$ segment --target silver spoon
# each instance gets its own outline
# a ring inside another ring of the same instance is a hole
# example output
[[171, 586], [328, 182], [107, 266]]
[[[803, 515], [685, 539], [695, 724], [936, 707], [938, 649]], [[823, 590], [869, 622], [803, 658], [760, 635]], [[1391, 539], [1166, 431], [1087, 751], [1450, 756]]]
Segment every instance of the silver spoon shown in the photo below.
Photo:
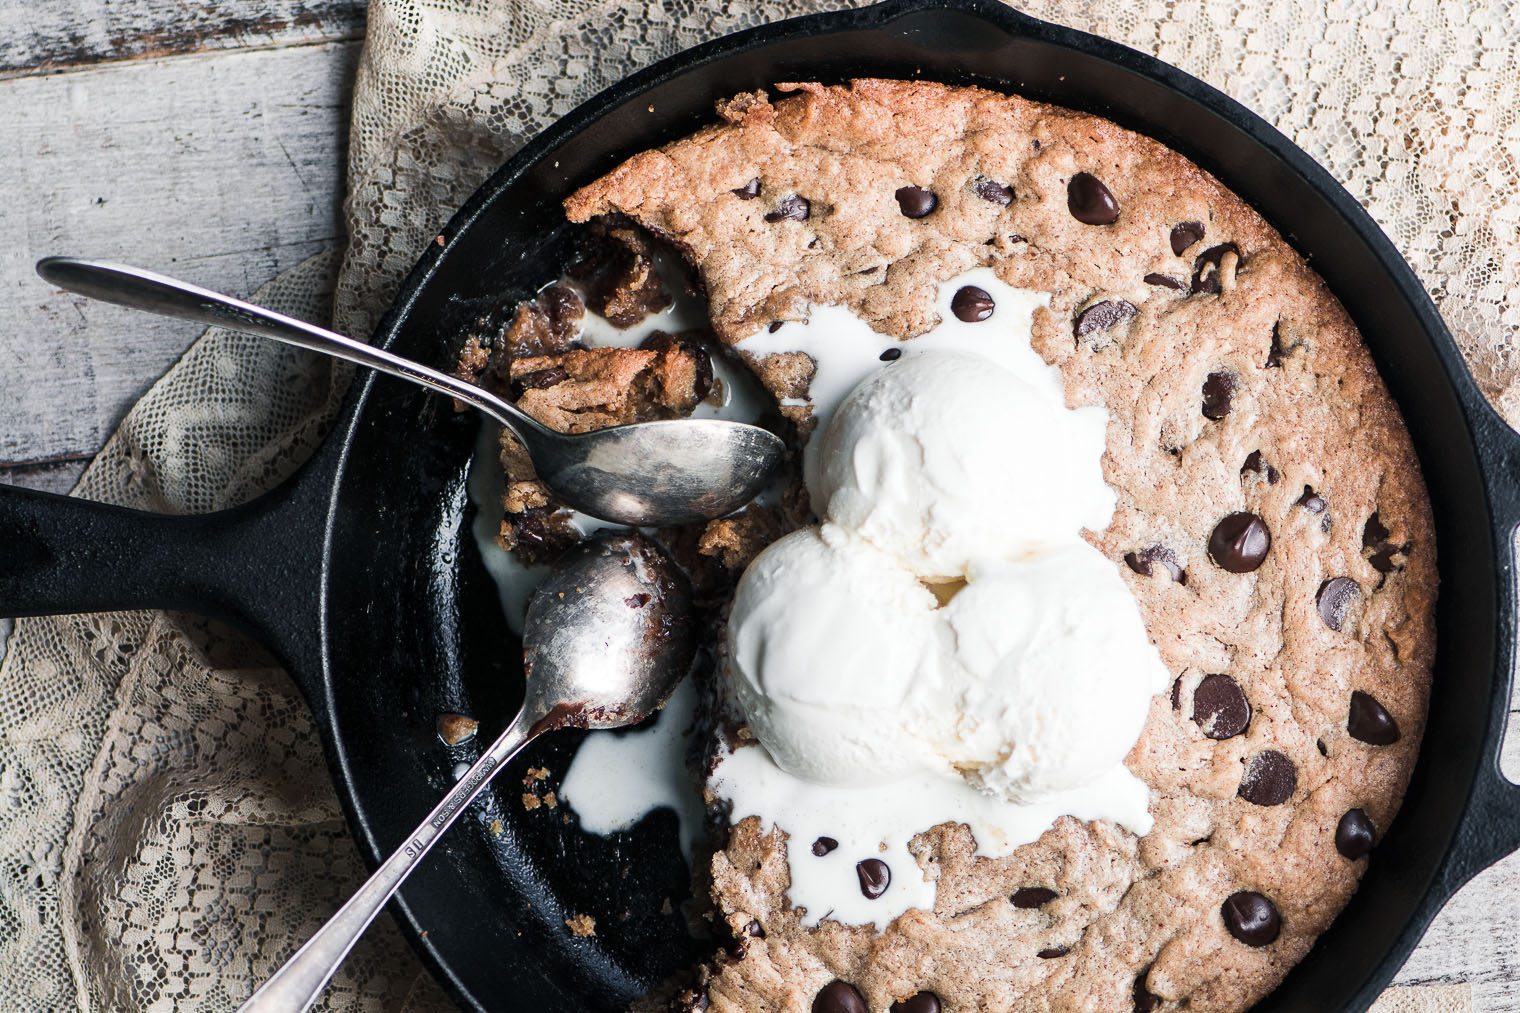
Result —
[[300, 1013], [314, 1001], [372, 920], [445, 830], [511, 758], [538, 735], [561, 728], [613, 728], [637, 723], [659, 708], [692, 665], [695, 644], [688, 584], [669, 559], [639, 534], [617, 534], [581, 543], [566, 552], [530, 599], [524, 627], [525, 700], [517, 716], [407, 840], [308, 942], [239, 1008], [240, 1013]]
[[716, 419], [682, 419], [631, 424], [578, 435], [561, 434], [538, 423], [515, 406], [467, 382], [380, 349], [244, 301], [148, 271], [114, 263], [49, 256], [35, 265], [40, 276], [58, 287], [107, 302], [271, 338], [393, 375], [455, 398], [490, 415], [514, 433], [530, 454], [538, 475], [564, 503], [595, 517], [633, 526], [662, 526], [718, 517], [737, 509], [761, 491], [785, 454], [781, 438], [757, 426]]

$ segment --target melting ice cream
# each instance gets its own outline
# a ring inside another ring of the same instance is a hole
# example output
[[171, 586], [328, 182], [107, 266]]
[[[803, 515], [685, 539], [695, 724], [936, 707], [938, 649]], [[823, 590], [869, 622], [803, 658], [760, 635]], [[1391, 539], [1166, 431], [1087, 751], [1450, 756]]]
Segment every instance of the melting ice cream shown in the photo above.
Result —
[[[761, 745], [734, 749], [717, 767], [713, 786], [732, 803], [735, 820], [752, 815], [789, 833], [790, 899], [813, 925], [823, 918], [882, 926], [906, 908], [932, 906], [934, 887], [907, 850], [911, 837], [944, 821], [966, 822], [981, 854], [1000, 856], [1036, 838], [1061, 815], [1113, 820], [1141, 835], [1150, 829], [1147, 788], [1122, 765], [1144, 725], [1151, 697], [1170, 681], [1116, 566], [1083, 540], [1081, 530], [1106, 528], [1116, 502], [1100, 473], [1106, 415], [1101, 408], [1067, 408], [1058, 374], [1029, 348], [1031, 314], [1039, 298], [1001, 285], [987, 272], [974, 280], [997, 309], [983, 321], [948, 321], [866, 372], [813, 439], [807, 484], [823, 523], [780, 539], [757, 557], [740, 582], [727, 630], [726, 689]], [[852, 317], [845, 338], [811, 325], [819, 375], [844, 373], [828, 362], [830, 345], [893, 344]], [[890, 878], [882, 889], [880, 868], [854, 868], [868, 859], [886, 863]], [[816, 856], [812, 845], [822, 836], [840, 845]], [[784, 329], [766, 337], [767, 345], [784, 344]]]

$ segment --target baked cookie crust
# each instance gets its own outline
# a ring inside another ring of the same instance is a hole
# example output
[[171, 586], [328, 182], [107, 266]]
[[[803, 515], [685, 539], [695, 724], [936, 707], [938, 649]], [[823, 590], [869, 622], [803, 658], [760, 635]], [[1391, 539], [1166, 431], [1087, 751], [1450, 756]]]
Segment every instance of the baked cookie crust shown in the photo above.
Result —
[[[719, 103], [720, 123], [628, 161], [565, 201], [571, 220], [628, 219], [676, 246], [700, 274], [718, 339], [732, 345], [776, 321], [805, 320], [812, 304], [844, 304], [883, 333], [909, 339], [935, 324], [934, 291], [943, 280], [985, 265], [1010, 285], [1051, 293], [1035, 320], [1034, 348], [1062, 373], [1069, 405], [1103, 405], [1111, 415], [1103, 470], [1120, 501], [1109, 529], [1088, 536], [1126, 576], [1175, 686], [1157, 699], [1126, 765], [1151, 787], [1155, 829], [1142, 840], [1112, 825], [1063, 818], [1036, 842], [999, 861], [975, 857], [969, 831], [953, 824], [927, 829], [914, 842], [919, 865], [939, 882], [934, 911], [910, 910], [883, 932], [829, 922], [806, 930], [785, 898], [788, 876], [783, 836], [741, 821], [712, 861], [713, 898], [739, 944], [713, 962], [691, 1000], [717, 1011], [885, 1008], [929, 992], [944, 1010], [1241, 1010], [1268, 993], [1330, 924], [1358, 886], [1371, 845], [1394, 819], [1416, 759], [1430, 690], [1437, 572], [1430, 504], [1407, 432], [1350, 318], [1318, 277], [1263, 219], [1213, 177], [1165, 146], [1099, 118], [991, 91], [921, 82], [859, 80], [844, 86], [786, 84]], [[751, 362], [774, 395], [804, 395], [812, 361], [797, 353]], [[787, 409], [805, 433], [808, 409]], [[842, 981], [866, 1004], [853, 1008]]]

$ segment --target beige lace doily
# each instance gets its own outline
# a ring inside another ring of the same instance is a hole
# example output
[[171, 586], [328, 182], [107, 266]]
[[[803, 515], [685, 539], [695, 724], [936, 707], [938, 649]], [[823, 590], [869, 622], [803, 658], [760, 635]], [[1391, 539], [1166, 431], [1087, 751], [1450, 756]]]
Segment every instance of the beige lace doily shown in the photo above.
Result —
[[[306, 710], [287, 678], [258, 651], [222, 630], [177, 615], [137, 613], [17, 621], [0, 673], [0, 1000], [6, 1010], [229, 1009], [333, 911], [361, 877]], [[1503, 7], [1476, 0], [1273, 0], [1231, 4], [1193, 0], [1049, 0], [1023, 5], [1032, 14], [1110, 37], [1175, 64], [1243, 100], [1317, 157], [1367, 206], [1424, 278], [1485, 388], [1512, 420], [1520, 418], [1516, 352], [1504, 336], [1520, 319], [1504, 294], [1520, 285], [1520, 29]], [[720, 33], [825, 6], [817, 0], [711, 3], [694, 0], [522, 0], [494, 5], [466, 0], [374, 0], [354, 101], [345, 256], [318, 256], [257, 294], [261, 302], [366, 335], [408, 267], [452, 211], [523, 139], [630, 70]], [[242, 501], [286, 476], [316, 443], [342, 382], [322, 363], [270, 343], [211, 330], [136, 406], [80, 482], [78, 495], [170, 512], [198, 512]], [[323, 1001], [329, 1009], [437, 1009], [447, 1004], [387, 919], [381, 919], [345, 965]], [[1400, 1010], [1465, 1008], [1469, 992], [1462, 986], [1390, 997]]]

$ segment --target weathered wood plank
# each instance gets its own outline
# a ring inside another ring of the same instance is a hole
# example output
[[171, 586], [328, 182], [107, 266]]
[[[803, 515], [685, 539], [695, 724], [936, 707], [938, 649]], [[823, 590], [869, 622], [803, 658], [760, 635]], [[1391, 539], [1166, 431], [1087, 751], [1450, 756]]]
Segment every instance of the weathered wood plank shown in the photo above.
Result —
[[99, 256], [162, 269], [231, 293], [246, 294], [285, 269], [338, 241], [349, 92], [357, 42], [214, 54], [115, 64], [58, 75], [0, 80], [0, 219], [8, 240], [0, 249], [0, 467], [68, 459], [95, 452], [126, 409], [202, 329], [88, 301], [46, 286], [32, 271], [35, 260], [50, 253]]
[[1477, 1010], [1514, 1010], [1520, 1007], [1520, 855], [1512, 855], [1480, 874], [1454, 897], [1436, 918], [1421, 943], [1398, 974], [1397, 981], [1402, 984], [1441, 981], [1464, 981], [1472, 983]]
[[[1473, 1009], [1480, 1011], [1520, 1010], [1520, 852], [1479, 874], [1444, 907], [1396, 978], [1398, 983], [1465, 982], [1472, 984]], [[1520, 711], [1512, 709], [1509, 727], [1501, 753], [1501, 768], [1510, 779], [1520, 773]]]
[[56, 71], [63, 68], [116, 60], [258, 46], [281, 46], [356, 39], [363, 35], [365, 0], [217, 0], [201, 3], [167, 3], [162, 0], [15, 0], [0, 5], [0, 77]]
[[[52, 462], [8, 468], [0, 468], [0, 484], [11, 485], [57, 493], [66, 493], [70, 491], [89, 463], [88, 456], [75, 459], [68, 459]], [[0, 418], [4, 415], [3, 409], [0, 409]]]

